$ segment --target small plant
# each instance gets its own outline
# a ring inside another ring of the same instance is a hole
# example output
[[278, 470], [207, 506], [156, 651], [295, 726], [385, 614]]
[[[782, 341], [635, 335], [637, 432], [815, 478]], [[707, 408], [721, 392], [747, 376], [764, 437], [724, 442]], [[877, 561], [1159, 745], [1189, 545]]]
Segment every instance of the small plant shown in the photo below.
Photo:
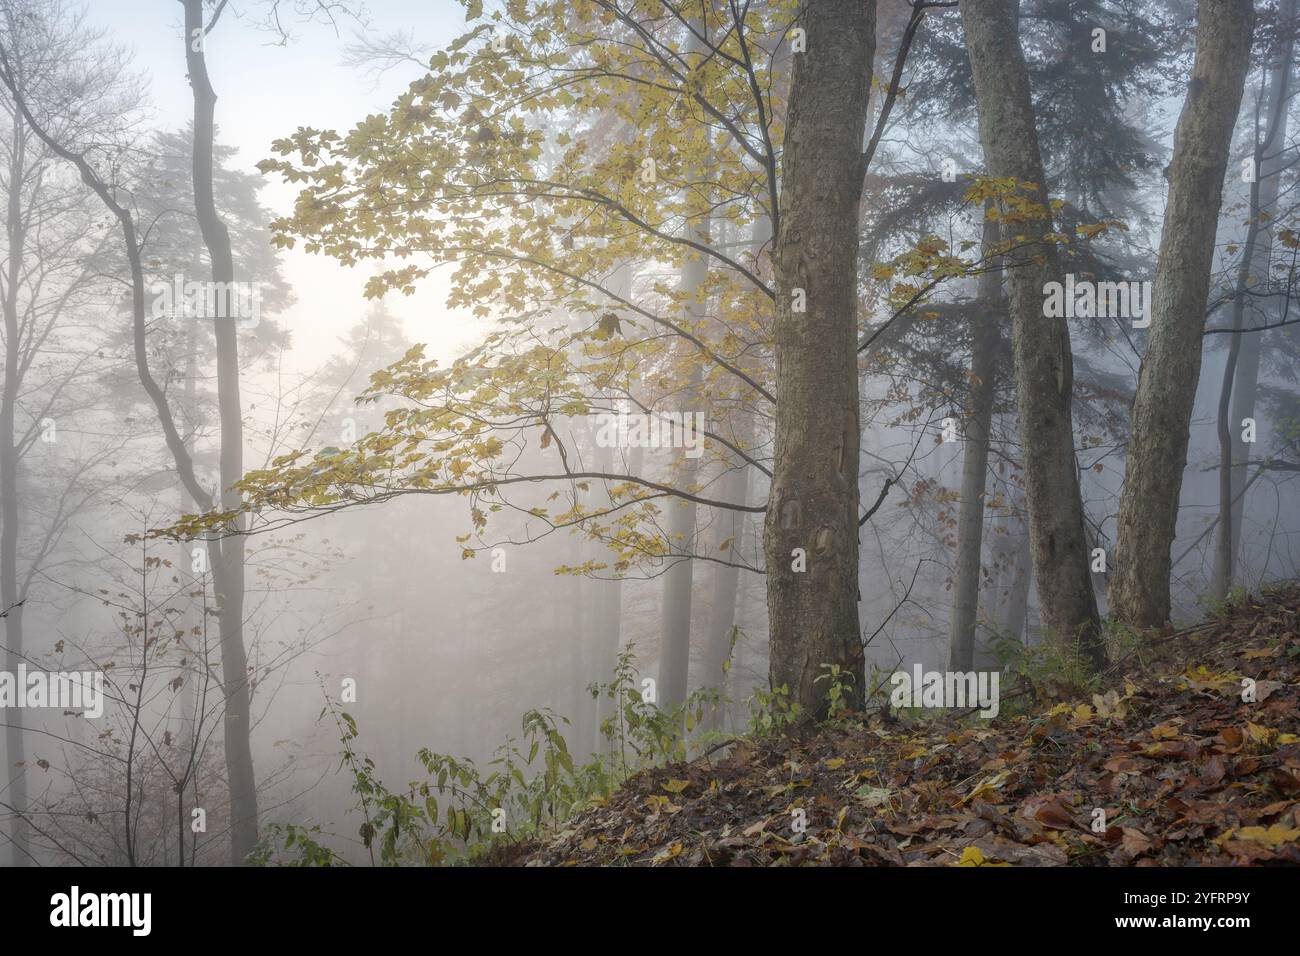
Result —
[[756, 687], [748, 702], [750, 710], [749, 732], [757, 736], [768, 736], [779, 735], [799, 722], [801, 710], [798, 702], [791, 702], [788, 685], [783, 684], [769, 691]]
[[[686, 758], [689, 736], [722, 701], [714, 689], [696, 690], [682, 706], [666, 712], [645, 699], [637, 688], [634, 649], [630, 645], [619, 654], [613, 681], [589, 687], [594, 697], [605, 695], [615, 703], [614, 714], [602, 722], [601, 732], [609, 745], [606, 752], [584, 765], [576, 766], [560, 727], [569, 722], [548, 709], [526, 711], [521, 720], [522, 739], [508, 736], [482, 770], [471, 760], [422, 748], [417, 755], [428, 777], [410, 784], [405, 792], [391, 792], [378, 777], [374, 762], [354, 747], [359, 734], [356, 721], [328, 696], [320, 717], [332, 716], [343, 748], [339, 768], [349, 770], [361, 820], [358, 833], [372, 865], [436, 865], [474, 859], [500, 842], [559, 827], [575, 813], [605, 798], [630, 775], [646, 766]], [[348, 861], [323, 843], [321, 827], [273, 824], [266, 827], [252, 862], [259, 865], [321, 866], [347, 865]], [[711, 737], [703, 732], [694, 743], [698, 745]]]
[[828, 705], [827, 715], [829, 720], [833, 721], [849, 710], [848, 701], [854, 685], [854, 675], [837, 664], [825, 664], [821, 665], [822, 674], [815, 678], [814, 683], [828, 682], [826, 698]]
[[1034, 699], [1055, 700], [1096, 689], [1096, 678], [1079, 641], [1048, 640], [1035, 647], [1028, 647], [1016, 637], [996, 631], [987, 643], [1004, 676], [1003, 699], [1015, 699], [1021, 687], [1030, 689]]
[[593, 684], [589, 688], [594, 697], [604, 696], [614, 702], [613, 713], [601, 723], [600, 733], [607, 742], [612, 756], [617, 762], [619, 776], [625, 779], [635, 768], [663, 759], [671, 759], [678, 756], [682, 722], [644, 698], [637, 684], [634, 644], [629, 644], [619, 652], [612, 681], [607, 684]]
[[345, 859], [319, 841], [323, 833], [320, 826], [304, 827], [293, 824], [272, 823], [264, 829], [256, 849], [248, 858], [248, 866], [268, 866], [274, 862], [279, 865], [295, 867], [329, 867], [350, 865]]
[[1218, 599], [1209, 594], [1200, 595], [1197, 599], [1197, 604], [1203, 608], [1206, 616], [1221, 619], [1225, 617], [1236, 607], [1243, 605], [1249, 597], [1249, 590], [1240, 584], [1229, 589], [1223, 597]]

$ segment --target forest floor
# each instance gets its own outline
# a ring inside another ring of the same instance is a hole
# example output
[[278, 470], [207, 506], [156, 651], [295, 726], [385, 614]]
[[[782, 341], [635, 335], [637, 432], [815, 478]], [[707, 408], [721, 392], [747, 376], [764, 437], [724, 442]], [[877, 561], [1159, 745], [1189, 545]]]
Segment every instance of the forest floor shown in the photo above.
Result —
[[[946, 713], [941, 717], [841, 720], [795, 737], [743, 737], [719, 753], [638, 773], [603, 804], [575, 816], [560, 832], [498, 852], [495, 861], [507, 865], [1064, 865], [1103, 866], [1300, 864], [1300, 583], [1238, 601], [1198, 626], [1166, 635], [1111, 667], [1098, 695], [1060, 702], [1042, 701], [988, 720]], [[1243, 702], [1243, 677], [1255, 680], [1254, 703]]]

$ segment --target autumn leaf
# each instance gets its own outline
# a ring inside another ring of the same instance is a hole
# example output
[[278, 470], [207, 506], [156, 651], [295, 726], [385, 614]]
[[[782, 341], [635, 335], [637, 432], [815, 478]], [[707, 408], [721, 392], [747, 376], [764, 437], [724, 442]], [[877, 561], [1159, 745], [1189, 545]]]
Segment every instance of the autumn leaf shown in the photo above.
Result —
[[679, 842], [675, 842], [655, 855], [651, 861], [655, 864], [663, 863], [680, 856], [683, 851], [683, 845]]
[[973, 846], [969, 846], [964, 849], [958, 862], [952, 865], [966, 867], [990, 866], [995, 867], [1009, 867], [1013, 864], [988, 860], [980, 850]]
[[1229, 832], [1217, 838], [1215, 842], [1220, 845], [1230, 840], [1240, 840], [1260, 843], [1271, 849], [1276, 849], [1282, 846], [1300, 839], [1300, 829], [1286, 827], [1280, 824], [1274, 824], [1268, 827], [1252, 826], [1239, 828]]
[[878, 788], [865, 785], [856, 790], [855, 797], [868, 807], [874, 807], [889, 803], [890, 798], [890, 791], [885, 788]]

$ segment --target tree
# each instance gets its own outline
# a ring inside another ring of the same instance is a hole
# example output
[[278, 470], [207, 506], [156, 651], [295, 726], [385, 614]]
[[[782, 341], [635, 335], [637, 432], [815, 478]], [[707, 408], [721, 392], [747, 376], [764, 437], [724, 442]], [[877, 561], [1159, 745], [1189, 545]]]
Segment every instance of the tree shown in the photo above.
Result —
[[1152, 297], [1149, 335], [1132, 410], [1132, 435], [1128, 449], [1117, 526], [1116, 567], [1110, 586], [1110, 609], [1118, 620], [1135, 627], [1160, 627], [1169, 621], [1171, 557], [1187, 451], [1192, 407], [1199, 377], [1211, 265], [1228, 154], [1248, 66], [1255, 11], [1249, 0], [1202, 0], [1198, 5], [1195, 62], [1175, 136], [1174, 154], [1169, 169], [1170, 186]]
[[[231, 801], [231, 860], [239, 865], [255, 849], [258, 833], [258, 804], [251, 746], [251, 707], [244, 630], [245, 562], [241, 501], [234, 485], [243, 477], [244, 443], [237, 326], [232, 317], [213, 318], [217, 350], [218, 401], [220, 420], [220, 509], [235, 515], [223, 529], [224, 537], [208, 544], [215, 557], [213, 568], [219, 611], [222, 675], [226, 706], [223, 728]], [[229, 233], [217, 210], [213, 182], [216, 95], [209, 79], [205, 49], [206, 37], [222, 11], [219, 5], [211, 23], [204, 23], [203, 0], [183, 0], [185, 24], [183, 41], [194, 106], [193, 188], [197, 220], [209, 257], [212, 281], [219, 288], [230, 288], [235, 280], [235, 265]]]
[[[958, 571], [954, 587], [952, 620], [950, 625], [949, 666], [952, 671], [966, 672], [973, 669], [976, 625], [978, 613], [985, 498], [1000, 337], [995, 323], [1004, 313], [1001, 273], [991, 266], [979, 279], [977, 313], [970, 323], [971, 343], [969, 414], [965, 431], [958, 536]], [[991, 257], [1000, 240], [996, 220], [986, 218], [982, 243], [986, 258]]]
[[[1246, 235], [1243, 242], [1233, 298], [1231, 340], [1221, 388], [1218, 425], [1220, 448], [1219, 501], [1219, 526], [1211, 591], [1216, 600], [1223, 600], [1232, 586], [1241, 534], [1249, 450], [1241, 435], [1246, 419], [1254, 419], [1264, 332], [1245, 329], [1245, 314], [1261, 287], [1267, 296], [1272, 290], [1272, 253], [1280, 185], [1287, 153], [1286, 142], [1290, 102], [1295, 93], [1296, 73], [1294, 59], [1300, 5], [1294, 0], [1282, 0], [1278, 8], [1274, 34], [1266, 47], [1250, 164], [1256, 174], [1250, 183]], [[1259, 317], [1258, 325], [1265, 325], [1280, 312], [1269, 298], [1267, 307], [1251, 311]]]
[[783, 151], [779, 220], [773, 221], [776, 318], [774, 333], [776, 368], [775, 456], [764, 533], [770, 637], [770, 673], [772, 688], [788, 687], [790, 699], [812, 716], [826, 713], [825, 688], [818, 680], [826, 665], [840, 666], [850, 678], [848, 705], [863, 699], [865, 674], [858, 614], [859, 442], [857, 359], [857, 252], [864, 141], [874, 49], [875, 3], [858, 0], [810, 0], [799, 23], [806, 31], [808, 52], [796, 53]]
[[1050, 319], [1043, 315], [1042, 291], [1046, 283], [1061, 279], [1056, 250], [1046, 238], [1052, 227], [1026, 67], [1019, 41], [1014, 0], [962, 0], [961, 9], [973, 76], [986, 167], [990, 176], [1010, 180], [1016, 189], [997, 198], [1004, 241], [1022, 249], [1024, 258], [1012, 269], [1009, 280], [1013, 351], [1033, 567], [1046, 629], [1060, 641], [1075, 641], [1095, 667], [1104, 663], [1104, 651], [1089, 569], [1071, 412], [1073, 367], [1069, 336], [1064, 318]]
[[[80, 184], [61, 174], [62, 162], [45, 144], [32, 136], [13, 99], [7, 97], [3, 105], [9, 121], [4, 138], [5, 249], [0, 277], [0, 309], [3, 313], [4, 378], [0, 396], [0, 614], [4, 615], [4, 665], [11, 674], [30, 657], [24, 634], [24, 613], [34, 580], [43, 573], [69, 521], [105, 488], [86, 481], [96, 466], [114, 455], [125, 442], [116, 437], [60, 468], [49, 458], [41, 481], [30, 481], [26, 461], [34, 450], [57, 447], [59, 422], [67, 412], [89, 401], [81, 382], [95, 371], [105, 374], [81, 335], [68, 329], [73, 317], [102, 291], [97, 284], [103, 240], [94, 237], [94, 217]], [[113, 50], [81, 55], [99, 39], [80, 15], [51, 0], [25, 0], [5, 5], [0, 15], [0, 35], [9, 54], [8, 79], [26, 95], [52, 100], [94, 91], [79, 101], [80, 109], [58, 118], [62, 135], [107, 146], [113, 142], [123, 116], [135, 108], [139, 90]], [[12, 808], [11, 847], [15, 866], [31, 863], [26, 819], [28, 792], [23, 710], [5, 710], [6, 805]], [[71, 338], [84, 348], [79, 358], [63, 357]]]
[[[860, 145], [852, 178], [836, 158], [834, 198], [817, 193], [827, 167], [805, 156], [802, 181], [788, 176], [786, 99], [772, 81], [779, 57], [801, 57], [809, 31], [791, 23], [789, 4], [707, 9], [708, 30], [696, 30], [671, 3], [630, 7], [594, 0], [574, 6], [549, 2], [508, 7], [431, 57], [431, 73], [412, 84], [384, 117], [371, 117], [347, 134], [304, 129], [273, 145], [280, 157], [260, 165], [303, 187], [292, 216], [276, 223], [278, 239], [352, 263], [395, 255], [410, 262], [373, 278], [369, 293], [410, 289], [439, 262], [456, 263], [450, 305], [472, 305], [478, 315], [505, 314], [520, 333], [491, 335], [483, 348], [445, 373], [416, 353], [376, 378], [376, 389], [420, 402], [456, 389], [456, 398], [438, 410], [391, 417], [384, 432], [329, 454], [287, 456], [243, 482], [247, 508], [263, 511], [263, 528], [303, 510], [318, 513], [404, 494], [469, 494], [477, 534], [512, 488], [543, 481], [611, 481], [638, 490], [620, 503], [653, 518], [652, 498], [676, 498], [721, 509], [756, 512], [767, 509], [691, 490], [686, 480], [575, 469], [550, 420], [600, 410], [611, 381], [643, 410], [680, 387], [700, 362], [714, 409], [765, 423], [778, 401], [772, 385], [773, 339], [792, 344], [790, 372], [806, 391], [783, 430], [794, 449], [786, 465], [791, 507], [777, 527], [782, 561], [776, 577], [805, 573], [797, 589], [771, 585], [769, 599], [784, 603], [772, 639], [791, 698], [811, 717], [825, 707], [825, 688], [815, 682], [821, 665], [838, 665], [860, 694], [862, 658], [856, 624], [856, 528], [871, 517], [856, 514], [857, 451], [857, 414], [827, 410], [856, 405], [856, 349], [841, 357], [803, 327], [839, 334], [856, 311], [856, 254], [823, 268], [801, 248], [835, 252], [806, 221], [786, 257], [788, 319], [774, 338], [763, 306], [780, 298], [747, 261], [716, 241], [697, 242], [705, 218], [739, 231], [769, 217], [776, 249], [782, 248], [780, 201], [826, 210], [842, 199], [855, 223], [865, 157]], [[686, 324], [688, 293], [658, 281], [644, 297], [622, 298], [609, 280], [629, 259], [677, 268], [696, 255], [710, 260], [708, 286], [720, 314], [703, 329]], [[849, 72], [869, 73], [871, 29], [851, 21], [869, 46], [809, 76], [855, 98], [834, 108], [867, 111], [867, 91], [846, 84]], [[539, 317], [559, 312], [583, 316], [587, 326], [581, 366], [555, 347], [535, 345]], [[671, 532], [645, 537], [619, 517], [615, 569], [671, 553]], [[744, 431], [719, 425], [708, 430], [705, 467], [715, 471], [734, 456], [767, 477], [766, 460], [727, 437]], [[524, 440], [530, 430], [559, 467], [524, 474], [504, 448]], [[615, 115], [631, 136], [598, 153], [591, 145], [591, 117]], [[799, 448], [813, 448], [829, 413], [835, 438], [808, 476], [800, 474]], [[558, 516], [538, 506], [528, 513], [561, 526], [594, 525], [594, 518], [578, 506]], [[938, 263], [953, 276], [965, 265], [933, 246], [919, 256], [914, 276]], [[837, 117], [811, 119], [805, 135], [832, 134], [834, 148], [847, 150]], [[493, 399], [491, 414], [464, 400], [474, 390]], [[810, 303], [809, 269], [828, 294]], [[839, 60], [851, 53], [836, 36], [825, 49]], [[633, 356], [656, 369], [652, 378], [628, 366]], [[834, 4], [827, 16], [842, 26], [850, 14]], [[909, 292], [898, 305], [901, 315], [923, 296]], [[509, 343], [531, 342], [529, 352], [501, 353]], [[828, 386], [836, 400], [814, 400]], [[634, 340], [630, 329], [654, 331]]]

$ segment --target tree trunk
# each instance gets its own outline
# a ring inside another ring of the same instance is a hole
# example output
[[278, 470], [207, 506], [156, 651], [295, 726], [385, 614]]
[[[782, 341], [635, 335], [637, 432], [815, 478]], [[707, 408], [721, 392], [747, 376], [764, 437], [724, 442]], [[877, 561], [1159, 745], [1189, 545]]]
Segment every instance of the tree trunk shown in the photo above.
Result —
[[[663, 600], [661, 619], [661, 649], [657, 685], [659, 707], [669, 711], [685, 702], [688, 691], [694, 561], [689, 556], [694, 550], [697, 505], [690, 501], [669, 498], [666, 504], [670, 557], [675, 563], [664, 573]], [[707, 272], [707, 264], [702, 256], [682, 267], [681, 290], [691, 293], [701, 285]], [[682, 460], [674, 481], [678, 487], [687, 488], [692, 484], [697, 472], [695, 462], [682, 454]], [[698, 401], [701, 366], [695, 363], [681, 395]], [[699, 316], [693, 314], [688, 317], [688, 324], [693, 324]], [[682, 412], [689, 414], [693, 409], [683, 408]]]
[[[714, 688], [723, 695], [726, 685], [726, 663], [730, 652], [732, 631], [734, 627], [740, 568], [732, 564], [717, 564], [714, 571], [712, 600], [705, 637], [703, 671], [700, 681], [701, 686]], [[729, 540], [727, 550], [719, 553], [722, 559], [734, 562], [741, 548], [745, 532], [746, 516], [744, 512], [728, 511], [717, 515], [719, 544]], [[735, 469], [723, 481], [724, 501], [744, 502], [748, 493], [749, 468], [745, 463], [733, 462]], [[723, 710], [719, 705], [709, 718], [709, 726], [716, 726]]]
[[[989, 443], [994, 399], [997, 346], [997, 319], [1002, 314], [1001, 273], [991, 268], [980, 277], [977, 306], [971, 329], [971, 380], [964, 440], [962, 483], [958, 525], [957, 570], [950, 633], [949, 669], [961, 672], [972, 671], [979, 601], [985, 498], [988, 468]], [[987, 258], [1000, 239], [996, 221], [986, 219], [983, 231], [983, 256]]]
[[[186, 757], [195, 780], [198, 773], [198, 758], [202, 745], [197, 733], [202, 722], [197, 712], [199, 698], [196, 683], [206, 672], [206, 660], [201, 663], [189, 653], [182, 651], [184, 663], [180, 667], [181, 687], [177, 705], [180, 711], [179, 734], [177, 738], [188, 750]], [[191, 542], [177, 541], [177, 577], [184, 581], [185, 601], [175, 623], [183, 630], [185, 647], [207, 654], [202, 632], [207, 623], [192, 613], [193, 598], [188, 596], [207, 587], [203, 578], [192, 573]], [[185, 362], [182, 419], [185, 427], [184, 440], [187, 453], [192, 457], [196, 420], [197, 338], [192, 324], [185, 332]], [[184, 867], [189, 816], [186, 811], [186, 798], [183, 786], [177, 791], [178, 835], [178, 866]], [[199, 507], [182, 482], [178, 492], [178, 514], [193, 514]]]
[[[689, 669], [694, 561], [689, 557], [679, 558], [664, 574], [663, 605], [661, 616], [661, 650], [657, 683], [658, 703], [666, 711], [684, 704], [689, 688]], [[709, 259], [701, 253], [690, 253], [681, 266], [679, 288], [686, 301], [683, 318], [686, 327], [692, 329], [705, 318], [706, 309], [696, 296], [708, 277]], [[669, 556], [678, 549], [688, 555], [693, 552], [698, 507], [691, 501], [669, 499], [666, 505]], [[701, 364], [687, 357], [692, 366], [685, 387], [678, 393], [688, 406], [700, 402]], [[687, 238], [706, 247], [711, 239], [708, 215], [703, 213], [685, 226]], [[693, 62], [706, 50], [702, 38], [707, 25], [694, 19], [687, 49], [688, 62]], [[675, 481], [679, 487], [689, 488], [697, 473], [696, 461], [682, 454]], [[696, 409], [684, 407], [680, 411], [688, 414]]]
[[1017, 256], [1033, 257], [1010, 273], [1010, 306], [1020, 434], [1023, 451], [1031, 556], [1046, 630], [1059, 641], [1077, 641], [1080, 651], [1097, 668], [1105, 658], [1089, 568], [1073, 434], [1071, 407], [1073, 371], [1069, 334], [1064, 320], [1044, 317], [1042, 291], [1047, 282], [1061, 280], [1055, 246], [1040, 240], [1051, 228], [1042, 162], [1036, 132], [1027, 71], [1018, 36], [1016, 10], [1010, 0], [962, 0], [961, 10], [974, 81], [986, 170], [991, 177], [1014, 177], [1020, 188], [1044, 206], [1043, 216], [1016, 224]]
[[[714, 572], [713, 595], [705, 641], [702, 686], [715, 688], [721, 697], [725, 697], [731, 642], [736, 620], [736, 604], [739, 587], [740, 568], [732, 565], [718, 565]], [[715, 518], [719, 523], [719, 545], [728, 539], [730, 543], [723, 557], [734, 562], [742, 547], [747, 521], [746, 513], [734, 511], [720, 511]], [[735, 469], [725, 478], [723, 500], [743, 503], [749, 498], [749, 465], [739, 458], [733, 458], [731, 464]], [[750, 249], [756, 273], [760, 271], [763, 251], [771, 238], [771, 219], [763, 215], [753, 224], [750, 242]], [[753, 443], [753, 419], [741, 412], [733, 431], [732, 440], [743, 445]], [[713, 729], [720, 728], [727, 710], [721, 701], [708, 717], [708, 726]]]
[[852, 682], [846, 704], [859, 706], [865, 678], [858, 612], [859, 404], [857, 381], [857, 262], [863, 143], [874, 50], [875, 0], [808, 0], [801, 13], [808, 49], [794, 55], [774, 260], [776, 294], [775, 344], [777, 396], [773, 477], [763, 531], [770, 634], [769, 678], [774, 690], [785, 686], [804, 720], [826, 715], [826, 687], [816, 682], [824, 665], [840, 665]]
[[[243, 612], [245, 584], [243, 517], [234, 519], [221, 543], [213, 569], [218, 603], [224, 699], [224, 745], [230, 793], [232, 863], [239, 866], [256, 846], [258, 831], [257, 795], [251, 748], [251, 702], [246, 650], [243, 639]], [[213, 283], [234, 282], [233, 256], [229, 234], [216, 209], [213, 182], [213, 156], [216, 96], [209, 80], [202, 40], [202, 0], [184, 0], [186, 61], [194, 98], [193, 181], [197, 219], [211, 263]], [[220, 463], [221, 506], [233, 512], [242, 506], [233, 485], [243, 477], [243, 435], [236, 324], [233, 309], [227, 309], [228, 317], [213, 319], [217, 351], [218, 400], [221, 438]]]
[[[1287, 0], [1281, 6], [1279, 20], [1284, 25], [1268, 73], [1268, 83], [1261, 111], [1266, 125], [1263, 138], [1254, 155], [1257, 177], [1251, 188], [1249, 223], [1233, 306], [1233, 329], [1242, 329], [1249, 289], [1270, 285], [1273, 222], [1284, 161], [1292, 81], [1297, 1]], [[1263, 332], [1233, 334], [1225, 367], [1219, 408], [1220, 470], [1220, 519], [1212, 594], [1221, 601], [1232, 587], [1240, 545], [1248, 446], [1240, 439], [1243, 419], [1254, 418]], [[1266, 324], [1273, 317], [1271, 308], [1256, 309], [1257, 324]]]
[[[589, 677], [592, 662], [588, 638], [589, 617], [587, 610], [591, 603], [592, 582], [580, 575], [566, 575], [560, 588], [567, 617], [565, 623], [568, 664], [566, 679], [568, 697], [562, 714], [569, 719], [568, 728], [561, 727], [571, 754], [577, 762], [583, 762], [589, 757], [594, 736], [595, 704], [588, 691]], [[591, 556], [589, 546], [575, 534], [566, 544], [565, 564], [574, 567], [580, 566]]]
[[[596, 581], [596, 598], [592, 629], [593, 643], [593, 680], [599, 684], [607, 684], [612, 680], [621, 643], [622, 580]], [[601, 724], [614, 715], [614, 702], [602, 691], [596, 701], [596, 717], [595, 740], [598, 752], [606, 751], [606, 742], [601, 735]], [[613, 474], [613, 449], [597, 447], [595, 457], [597, 470]], [[603, 508], [610, 508], [612, 503], [607, 494], [602, 501]], [[601, 561], [613, 566], [607, 549]]]
[[[621, 644], [621, 628], [623, 584], [620, 579], [599, 583], [593, 625], [594, 680], [599, 684], [607, 684], [612, 681]], [[596, 744], [598, 752], [606, 752], [612, 744], [601, 737], [601, 725], [615, 715], [616, 701], [602, 691], [596, 699]], [[633, 270], [630, 263], [622, 263], [609, 283], [612, 292], [624, 300], [631, 301]], [[595, 456], [597, 470], [609, 474], [615, 474], [613, 447], [596, 447]], [[639, 475], [643, 462], [644, 448], [630, 449], [627, 463], [620, 462], [620, 469], [626, 469], [627, 474]], [[601, 503], [606, 509], [612, 509], [614, 503], [607, 493], [610, 483], [606, 482], [606, 493]]]
[[1160, 627], [1170, 619], [1171, 546], [1175, 536], [1181, 487], [1187, 454], [1190, 418], [1200, 370], [1210, 271], [1228, 153], [1249, 59], [1254, 13], [1251, 0], [1200, 0], [1195, 58], [1189, 89], [1177, 127], [1169, 175], [1170, 185], [1151, 305], [1151, 326], [1132, 411], [1132, 427], [1118, 517], [1116, 565], [1110, 589], [1110, 608], [1114, 617], [1134, 627]]
[[1028, 615], [1028, 605], [1033, 573], [1028, 534], [1020, 536], [1018, 544], [1013, 553], [1013, 562], [1008, 573], [1008, 590], [1004, 629], [1013, 638], [1027, 645], [1026, 627]]
[[[15, 421], [20, 384], [20, 361], [22, 350], [17, 300], [26, 235], [23, 219], [22, 194], [25, 160], [25, 130], [20, 118], [15, 115], [8, 185], [6, 231], [8, 246], [3, 306], [5, 334], [5, 375], [0, 404], [0, 613], [4, 613], [5, 668], [14, 675], [24, 658], [23, 610], [17, 565], [19, 529], [19, 471]], [[22, 707], [4, 710], [7, 789], [3, 800], [13, 809], [9, 832], [11, 865], [26, 866], [30, 861], [28, 828], [24, 816], [28, 811], [23, 712]]]

